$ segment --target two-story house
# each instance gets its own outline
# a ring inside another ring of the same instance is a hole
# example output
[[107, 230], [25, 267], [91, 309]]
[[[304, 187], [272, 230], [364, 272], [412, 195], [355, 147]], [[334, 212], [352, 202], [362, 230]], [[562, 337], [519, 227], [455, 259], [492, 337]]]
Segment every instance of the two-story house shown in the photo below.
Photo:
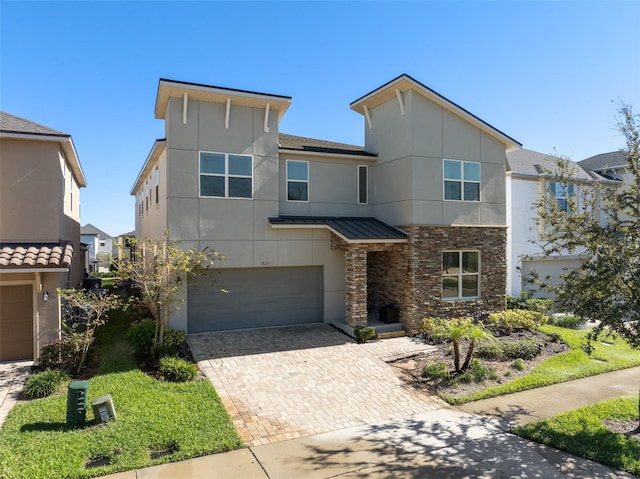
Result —
[[113, 257], [113, 250], [114, 248], [113, 239], [110, 235], [96, 227], [90, 223], [81, 227], [80, 234], [81, 242], [88, 245], [88, 254], [89, 258], [88, 271], [90, 273], [99, 272], [104, 273], [108, 272]]
[[521, 144], [405, 73], [353, 102], [350, 108], [364, 116], [365, 147], [287, 135], [279, 132], [279, 123], [291, 103], [291, 97], [160, 79], [154, 115], [165, 122], [165, 138], [156, 140], [130, 192], [136, 199], [136, 237], [163, 238], [165, 230], [185, 247], [212, 248], [227, 256], [208, 274], [182, 282], [186, 300], [170, 326], [194, 332], [321, 322], [347, 324], [352, 327], [366, 325], [382, 305], [395, 304], [404, 327], [413, 332], [425, 316], [449, 317], [504, 309], [506, 284], [506, 151]]
[[40, 347], [58, 338], [60, 333], [60, 309], [55, 289], [80, 286], [84, 271], [83, 256], [80, 250], [80, 188], [85, 187], [86, 181], [71, 136], [61, 132], [4, 112], [0, 112], [0, 361], [37, 358]]

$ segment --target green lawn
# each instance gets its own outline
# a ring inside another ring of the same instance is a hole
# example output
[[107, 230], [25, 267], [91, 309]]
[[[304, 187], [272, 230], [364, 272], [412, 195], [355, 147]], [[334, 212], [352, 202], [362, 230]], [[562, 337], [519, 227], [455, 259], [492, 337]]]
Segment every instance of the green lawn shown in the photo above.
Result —
[[625, 421], [638, 419], [638, 396], [633, 396], [608, 401], [582, 408], [547, 419], [543, 421], [515, 428], [515, 433], [529, 439], [591, 459], [604, 464], [612, 466], [636, 475], [640, 475], [640, 440], [631, 438], [623, 434], [617, 434], [612, 432], [603, 425], [603, 420]]
[[531, 373], [527, 375], [502, 384], [473, 392], [466, 395], [455, 397], [448, 395], [442, 397], [451, 404], [459, 404], [548, 385], [640, 365], [640, 351], [633, 349], [623, 340], [603, 336], [600, 342], [595, 343], [596, 349], [590, 357], [581, 349], [588, 331], [582, 330], [574, 330], [547, 325], [540, 327], [541, 332], [548, 334], [557, 333], [561, 338], [571, 349], [547, 359], [534, 367]]
[[[87, 427], [74, 430], [65, 428], [66, 408], [66, 389], [58, 395], [17, 405], [10, 414], [0, 433], [0, 477], [10, 479], [27, 478], [31, 479], [56, 477], [73, 478], [91, 477], [240, 448], [242, 443], [215, 391], [207, 380], [185, 383], [168, 383], [151, 378], [136, 368], [131, 347], [125, 338], [126, 318], [120, 313], [98, 332], [100, 365], [99, 373], [89, 380], [89, 401], [106, 394], [112, 396], [118, 418], [116, 422], [94, 426], [90, 403], [87, 414]], [[106, 458], [111, 464], [97, 467], [86, 467], [89, 462]]]

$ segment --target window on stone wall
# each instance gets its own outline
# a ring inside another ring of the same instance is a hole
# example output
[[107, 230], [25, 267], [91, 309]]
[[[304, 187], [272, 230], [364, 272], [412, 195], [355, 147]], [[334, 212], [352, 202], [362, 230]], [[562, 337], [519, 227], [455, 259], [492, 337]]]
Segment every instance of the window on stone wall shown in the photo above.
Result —
[[444, 200], [475, 201], [480, 201], [480, 187], [481, 173], [480, 163], [476, 162], [444, 159], [443, 164], [444, 194]]
[[228, 154], [222, 153], [200, 152], [200, 196], [207, 197], [238, 198], [252, 198], [253, 178], [253, 159], [251, 155]]
[[479, 297], [480, 293], [480, 256], [478, 251], [447, 251], [443, 253], [442, 266], [442, 273], [443, 299], [447, 300], [464, 299], [471, 299]]

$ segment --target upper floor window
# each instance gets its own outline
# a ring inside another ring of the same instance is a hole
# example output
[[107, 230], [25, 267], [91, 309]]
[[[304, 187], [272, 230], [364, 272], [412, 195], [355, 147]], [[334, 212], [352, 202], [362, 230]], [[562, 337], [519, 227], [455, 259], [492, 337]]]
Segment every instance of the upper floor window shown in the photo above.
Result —
[[252, 198], [253, 180], [253, 157], [248, 155], [202, 152], [200, 154], [200, 196], [211, 197], [234, 198]]
[[368, 203], [368, 167], [364, 165], [358, 165], [358, 204], [364, 204]]
[[157, 205], [159, 202], [159, 169], [156, 165], [155, 172], [155, 201]]
[[287, 160], [287, 201], [308, 201], [309, 197], [309, 164], [307, 161]]
[[566, 212], [571, 212], [572, 210], [571, 204], [573, 198], [575, 202], [575, 186], [573, 183], [553, 182], [549, 182], [548, 185], [549, 190], [556, 199], [559, 209]]
[[443, 253], [442, 270], [443, 299], [447, 300], [458, 299], [469, 299], [479, 297], [480, 277], [480, 255], [478, 251], [447, 251]]
[[443, 163], [444, 195], [444, 200], [480, 201], [480, 163], [476, 162], [445, 159]]

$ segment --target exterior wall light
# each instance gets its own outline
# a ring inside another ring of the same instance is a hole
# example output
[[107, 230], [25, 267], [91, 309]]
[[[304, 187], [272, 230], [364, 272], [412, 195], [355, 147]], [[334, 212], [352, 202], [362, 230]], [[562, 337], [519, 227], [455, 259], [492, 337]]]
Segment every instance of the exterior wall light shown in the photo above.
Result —
[[49, 297], [49, 293], [46, 291], [44, 291], [42, 295], [42, 300], [45, 302], [47, 302]]

